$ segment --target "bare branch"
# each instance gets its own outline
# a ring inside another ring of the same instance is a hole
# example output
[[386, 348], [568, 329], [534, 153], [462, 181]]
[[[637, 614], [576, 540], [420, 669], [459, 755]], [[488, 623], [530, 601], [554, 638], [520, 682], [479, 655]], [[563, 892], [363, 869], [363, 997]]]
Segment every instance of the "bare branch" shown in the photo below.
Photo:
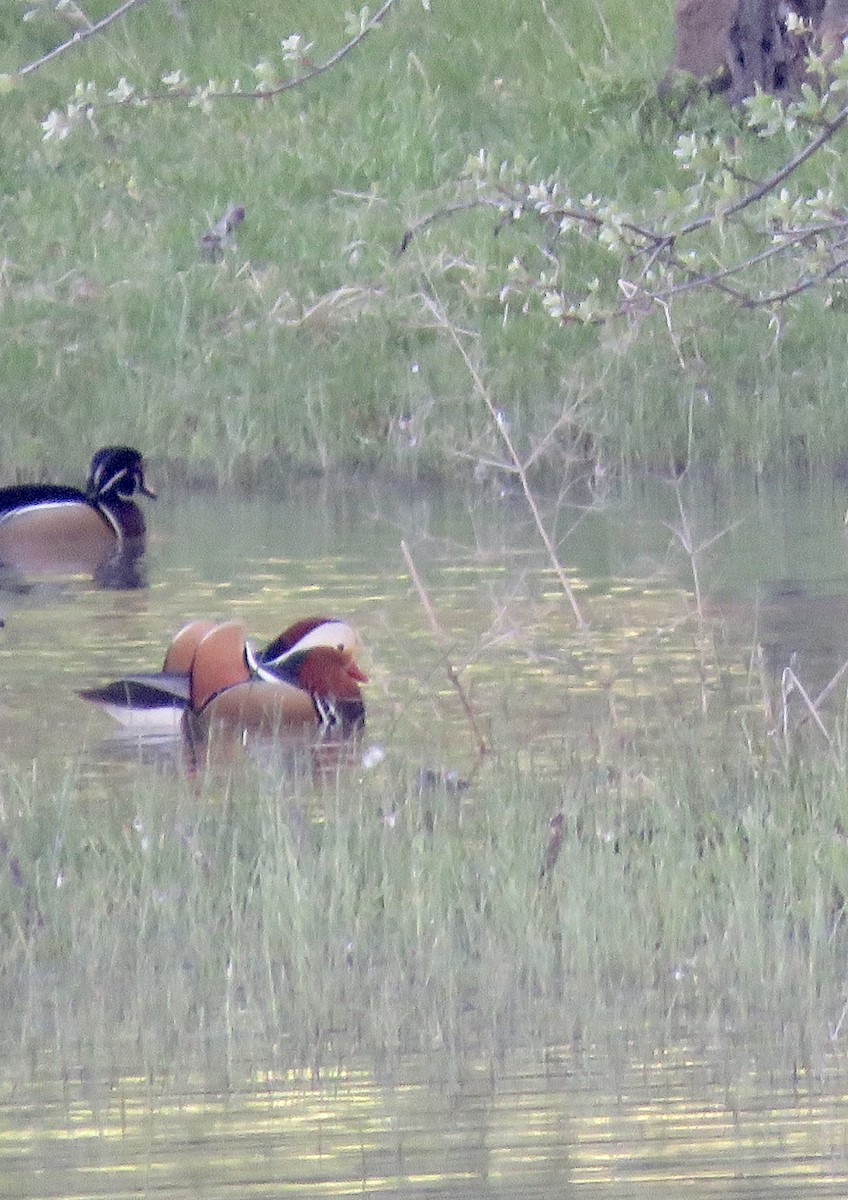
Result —
[[415, 236], [430, 225], [444, 218], [481, 207], [493, 208], [502, 213], [506, 206], [506, 201], [488, 197], [475, 197], [477, 198], [447, 204], [437, 209], [416, 221], [404, 231], [401, 241], [396, 252], [398, 256], [402, 255], [407, 249]]
[[756, 299], [749, 301], [747, 306], [751, 308], [768, 306], [768, 305], [780, 303], [817, 285], [832, 277], [848, 266], [848, 257], [843, 257], [835, 262], [826, 270], [814, 276], [806, 277], [800, 280], [791, 288]]
[[589, 632], [589, 625], [583, 614], [572, 584], [557, 554], [556, 548], [548, 532], [529, 482], [527, 471], [512, 439], [502, 414], [498, 410], [479, 372], [472, 361], [456, 330], [439, 304], [426, 296], [424, 302], [433, 314], [438, 324], [448, 335], [458, 351], [473, 382], [475, 390], [484, 403], [505, 447], [519, 480], [538, 533], [563, 592], [569, 603], [579, 629], [586, 636]]
[[[448, 678], [458, 696], [476, 742], [477, 755], [481, 759], [489, 753], [489, 747], [482, 733], [476, 714], [455, 668], [445, 652], [441, 654]], [[444, 643], [445, 635], [436, 615], [435, 610], [406, 543], [402, 539], [401, 549], [413, 582], [434, 632], [440, 644]]]

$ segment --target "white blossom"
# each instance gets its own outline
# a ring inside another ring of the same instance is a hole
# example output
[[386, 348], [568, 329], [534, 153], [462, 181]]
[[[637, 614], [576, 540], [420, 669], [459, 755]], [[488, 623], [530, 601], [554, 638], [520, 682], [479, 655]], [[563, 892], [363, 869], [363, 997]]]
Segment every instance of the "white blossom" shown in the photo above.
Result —
[[71, 123], [66, 114], [57, 110], [51, 110], [46, 119], [41, 122], [41, 126], [44, 131], [42, 139], [46, 141], [52, 139], [63, 140], [68, 136], [71, 130]]
[[134, 93], [135, 89], [127, 80], [123, 75], [115, 87], [107, 92], [108, 97], [112, 100], [118, 103], [125, 103]]
[[293, 61], [297, 62], [301, 61], [304, 57], [312, 48], [314, 43], [303, 43], [301, 34], [293, 34], [281, 40], [281, 50], [284, 61]]

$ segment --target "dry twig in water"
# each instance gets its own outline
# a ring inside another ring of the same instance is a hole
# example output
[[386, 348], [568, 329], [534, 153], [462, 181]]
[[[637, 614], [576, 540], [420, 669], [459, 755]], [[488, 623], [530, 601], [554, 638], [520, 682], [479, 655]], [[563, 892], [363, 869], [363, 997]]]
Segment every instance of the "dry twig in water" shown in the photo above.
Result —
[[472, 380], [477, 393], [483, 401], [506, 449], [510, 462], [508, 468], [518, 479], [535, 525], [562, 590], [568, 601], [578, 627], [583, 635], [588, 635], [589, 625], [582, 612], [574, 589], [559, 558], [551, 537], [547, 530], [529, 481], [526, 466], [522, 461], [503, 416], [498, 410], [479, 372], [473, 363], [457, 331], [438, 302], [427, 298], [425, 302], [440, 327], [447, 332], [459, 353]]
[[[456, 670], [445, 652], [441, 656], [450, 682], [457, 694], [476, 743], [476, 752], [479, 760], [488, 755], [489, 748], [481, 729], [475, 712]], [[401, 549], [413, 582], [437, 639], [440, 645], [444, 643], [446, 635], [439, 622], [431, 601], [413, 560], [406, 542], [401, 540]]]

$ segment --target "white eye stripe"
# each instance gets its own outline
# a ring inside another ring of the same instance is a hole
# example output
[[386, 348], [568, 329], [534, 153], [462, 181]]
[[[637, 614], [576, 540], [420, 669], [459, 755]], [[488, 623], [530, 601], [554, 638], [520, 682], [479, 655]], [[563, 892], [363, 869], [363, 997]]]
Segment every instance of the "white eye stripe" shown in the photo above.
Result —
[[[128, 474], [128, 470], [125, 467], [112, 474], [109, 478], [104, 481], [98, 475], [95, 480], [95, 494], [107, 494], [117, 488], [121, 481], [125, 480]], [[134, 487], [135, 481], [134, 475], [129, 481]]]
[[264, 666], [281, 665], [294, 654], [315, 647], [337, 648], [340, 652], [353, 651], [360, 643], [354, 631], [347, 623], [340, 621], [327, 621], [307, 633], [292, 646], [275, 657], [265, 662]]

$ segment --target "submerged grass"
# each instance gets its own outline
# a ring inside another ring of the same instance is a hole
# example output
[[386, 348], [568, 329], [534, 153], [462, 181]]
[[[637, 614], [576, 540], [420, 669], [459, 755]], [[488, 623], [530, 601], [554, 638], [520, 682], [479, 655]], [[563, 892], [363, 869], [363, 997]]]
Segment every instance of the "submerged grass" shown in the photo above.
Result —
[[[161, 1077], [197, 1064], [225, 1071], [233, 1061], [320, 1070], [364, 1054], [380, 1063], [413, 1049], [446, 1050], [448, 1062], [497, 1057], [516, 1042], [567, 1043], [666, 1028], [697, 1038], [767, 1036], [782, 1062], [814, 1069], [844, 1023], [847, 869], [844, 758], [821, 758], [815, 767], [762, 752], [708, 750], [701, 730], [678, 725], [651, 767], [624, 749], [602, 769], [577, 753], [554, 775], [522, 756], [484, 767], [467, 792], [422, 787], [412, 775], [346, 768], [320, 786], [307, 778], [258, 772], [247, 763], [187, 781], [147, 774], [126, 794], [97, 803], [97, 821], [79, 802], [72, 779], [53, 784], [5, 773], [0, 909], [4, 928], [1, 985], [3, 1044], [17, 1043], [34, 1061], [47, 1052], [70, 1067], [82, 1046], [102, 1067], [125, 1070], [128, 1041], [145, 1075]], [[562, 845], [542, 873], [551, 816], [563, 813]]]
[[[682, 184], [671, 150], [679, 133], [693, 129], [743, 141], [766, 175], [788, 150], [775, 138], [762, 147], [741, 116], [712, 99], [658, 101], [654, 90], [671, 56], [672, 26], [668, 5], [606, 6], [585, 0], [567, 5], [494, 3], [433, 6], [402, 0], [347, 58], [312, 82], [269, 101], [219, 100], [208, 110], [173, 97], [142, 108], [105, 104], [66, 139], [42, 140], [41, 122], [52, 108], [63, 113], [77, 80], [94, 81], [101, 97], [125, 75], [139, 92], [162, 92], [161, 76], [180, 68], [191, 80], [256, 81], [253, 69], [263, 58], [284, 76], [279, 38], [295, 31], [312, 44], [309, 61], [322, 62], [350, 36], [337, 5], [318, 0], [298, 7], [295, 29], [280, 26], [279, 5], [259, 0], [246, 11], [211, 0], [203, 5], [150, 3], [34, 72], [2, 99], [0, 385], [8, 400], [0, 443], [0, 475], [56, 473], [69, 445], [79, 446], [81, 468], [94, 444], [128, 440], [159, 459], [177, 459], [227, 482], [269, 455], [299, 466], [368, 464], [399, 472], [469, 473], [492, 441], [491, 423], [445, 330], [437, 328], [427, 302], [435, 297], [466, 341], [524, 454], [545, 435], [566, 408], [573, 414], [542, 457], [557, 467], [578, 452], [605, 466], [674, 461], [761, 464], [843, 454], [841, 314], [813, 291], [784, 306], [779, 320], [706, 295], [680, 302], [670, 326], [662, 315], [600, 327], [556, 324], [521, 282], [542, 277], [557, 246], [527, 219], [509, 225], [484, 206], [432, 222], [398, 255], [404, 229], [447, 204], [476, 197], [474, 163], [507, 164], [531, 181], [557, 175], [572, 196], [603, 195], [649, 214], [657, 191]], [[62, 13], [45, 3], [8, 8], [0, 68], [12, 73], [69, 35]], [[247, 218], [222, 262], [201, 261], [196, 240], [233, 202], [245, 205]], [[563, 256], [561, 286], [579, 291], [612, 268], [602, 249], [588, 243]], [[844, 183], [836, 156], [826, 167], [837, 190]], [[92, 21], [110, 9], [97, 2], [87, 7]]]

